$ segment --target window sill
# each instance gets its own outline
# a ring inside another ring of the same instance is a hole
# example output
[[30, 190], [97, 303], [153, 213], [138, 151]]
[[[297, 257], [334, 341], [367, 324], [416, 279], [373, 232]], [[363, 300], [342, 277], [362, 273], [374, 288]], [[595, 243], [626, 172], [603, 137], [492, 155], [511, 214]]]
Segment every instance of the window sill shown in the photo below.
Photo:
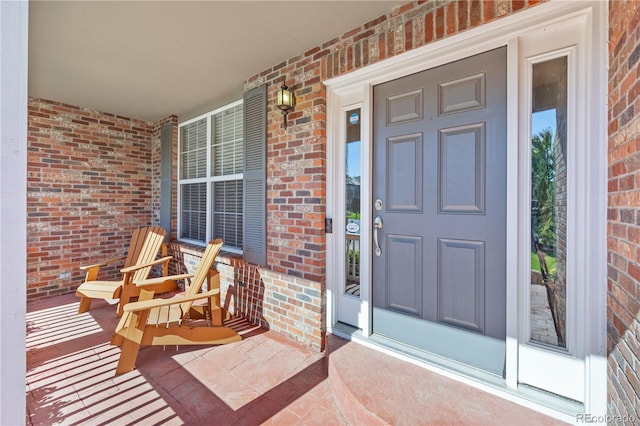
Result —
[[[181, 241], [173, 240], [168, 243], [170, 251], [175, 251], [201, 257], [206, 247], [195, 244]], [[216, 258], [216, 262], [232, 266], [237, 265], [243, 261], [243, 255], [239, 253], [222, 250]]]

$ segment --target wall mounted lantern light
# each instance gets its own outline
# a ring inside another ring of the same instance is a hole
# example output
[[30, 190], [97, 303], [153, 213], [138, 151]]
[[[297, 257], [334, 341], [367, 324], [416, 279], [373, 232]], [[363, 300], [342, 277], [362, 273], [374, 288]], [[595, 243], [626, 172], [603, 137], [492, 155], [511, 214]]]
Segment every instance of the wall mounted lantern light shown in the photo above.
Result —
[[282, 112], [284, 119], [284, 128], [287, 128], [287, 114], [294, 108], [295, 104], [295, 97], [292, 91], [289, 90], [287, 85], [283, 83], [280, 89], [277, 93], [277, 106]]

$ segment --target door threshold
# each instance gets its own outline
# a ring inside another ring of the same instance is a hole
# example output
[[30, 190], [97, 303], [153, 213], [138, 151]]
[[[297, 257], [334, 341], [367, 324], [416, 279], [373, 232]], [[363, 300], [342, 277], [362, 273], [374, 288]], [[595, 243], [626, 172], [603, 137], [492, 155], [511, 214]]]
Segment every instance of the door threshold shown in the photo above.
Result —
[[339, 337], [349, 340], [442, 375], [449, 378], [469, 385], [473, 387], [550, 416], [569, 423], [575, 423], [578, 415], [584, 413], [584, 404], [535, 388], [525, 385], [519, 385], [517, 389], [509, 388], [502, 377], [407, 345], [397, 341], [378, 335], [365, 336], [361, 329], [340, 322], [333, 325], [329, 332]]

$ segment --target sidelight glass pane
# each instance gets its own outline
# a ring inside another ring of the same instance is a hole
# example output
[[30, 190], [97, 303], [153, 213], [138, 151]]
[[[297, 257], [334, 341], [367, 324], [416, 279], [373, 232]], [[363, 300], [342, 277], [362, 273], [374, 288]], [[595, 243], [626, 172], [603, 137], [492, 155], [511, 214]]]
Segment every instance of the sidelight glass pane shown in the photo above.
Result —
[[360, 297], [360, 218], [361, 209], [360, 205], [361, 195], [360, 189], [361, 177], [361, 157], [360, 144], [361, 135], [360, 108], [346, 112], [346, 192], [345, 200], [346, 230], [345, 265], [346, 270], [345, 294]]
[[562, 348], [566, 348], [566, 251], [567, 207], [567, 105], [567, 57], [560, 57], [533, 65], [531, 135], [531, 230], [530, 341]]

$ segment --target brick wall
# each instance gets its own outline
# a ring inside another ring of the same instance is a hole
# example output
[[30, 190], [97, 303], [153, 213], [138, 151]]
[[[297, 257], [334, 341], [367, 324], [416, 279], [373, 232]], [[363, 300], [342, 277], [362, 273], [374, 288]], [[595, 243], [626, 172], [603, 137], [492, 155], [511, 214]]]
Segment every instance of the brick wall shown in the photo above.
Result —
[[[30, 98], [28, 108], [28, 181], [27, 224], [28, 228], [27, 279], [27, 294], [29, 300], [72, 291], [83, 281], [84, 275], [79, 266], [109, 257], [120, 257], [128, 247], [132, 229], [150, 224], [152, 216], [152, 185], [151, 140], [154, 134], [154, 124], [46, 100]], [[103, 277], [120, 276], [112, 267]]]
[[608, 361], [608, 390], [609, 414], [640, 418], [640, 307], [640, 115], [635, 112], [640, 110], [640, 80], [638, 71], [640, 66], [640, 2], [609, 2], [609, 135], [608, 158], [609, 173], [608, 188], [608, 294], [607, 307]]
[[566, 73], [558, 83], [556, 118], [556, 140], [554, 161], [555, 173], [555, 217], [556, 249], [555, 253], [556, 263], [556, 273], [554, 282], [548, 284], [547, 291], [551, 291], [550, 305], [554, 321], [559, 346], [566, 347], [566, 311], [567, 303], [566, 299], [567, 277], [566, 271], [567, 247], [567, 197], [568, 193], [567, 180], [567, 97], [568, 90]]

